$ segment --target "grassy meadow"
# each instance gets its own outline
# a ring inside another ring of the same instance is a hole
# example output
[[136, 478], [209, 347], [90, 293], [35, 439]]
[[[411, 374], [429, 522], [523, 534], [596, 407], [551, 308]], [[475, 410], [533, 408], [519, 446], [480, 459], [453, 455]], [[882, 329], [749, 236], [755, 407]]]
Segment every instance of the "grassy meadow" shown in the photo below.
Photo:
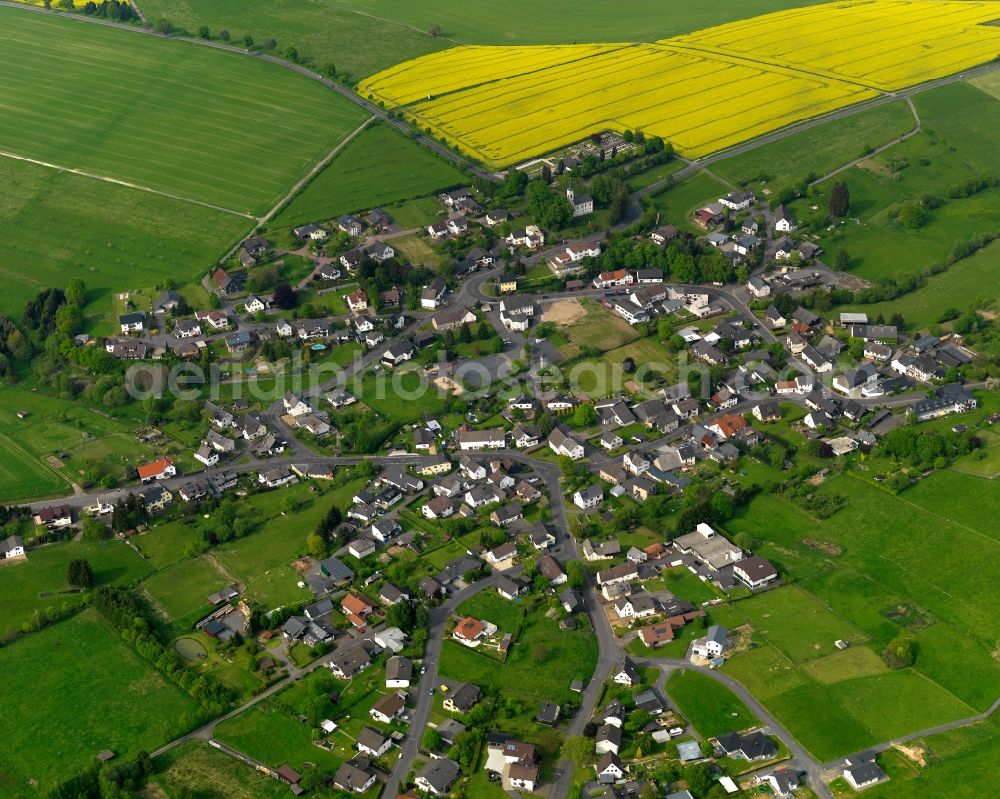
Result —
[[386, 126], [375, 124], [356, 136], [279, 214], [271, 223], [277, 227], [334, 218], [344, 213], [361, 211], [429, 194], [462, 182], [464, 176], [448, 162]]
[[86, 541], [61, 543], [30, 550], [26, 561], [6, 563], [0, 570], [0, 640], [11, 638], [19, 632], [23, 623], [32, 622], [36, 612], [44, 616], [47, 610], [57, 613], [80, 605], [87, 598], [85, 593], [66, 593], [70, 588], [66, 580], [68, 564], [73, 559], [86, 559], [92, 567], [95, 586], [105, 584], [128, 584], [136, 582], [150, 573], [151, 567], [125, 544], [115, 539], [104, 542]]
[[910, 131], [914, 126], [914, 119], [905, 102], [897, 101], [866, 111], [829, 122], [721, 161], [711, 166], [714, 173], [740, 184], [756, 184], [762, 182], [779, 187], [798, 183], [813, 176], [819, 177], [863, 155], [864, 151], [877, 148]]
[[[558, 0], [537, 5], [521, 0], [503, 6], [443, 0], [427, 6], [402, 0], [364, 0], [347, 4], [341, 0], [319, 0], [305, 4], [289, 0], [147, 0], [142, 7], [149, 20], [165, 18], [194, 34], [203, 23], [215, 34], [226, 28], [235, 39], [251, 33], [257, 42], [274, 37], [280, 49], [291, 44], [313, 65], [332, 63], [351, 80], [358, 80], [393, 65], [458, 44], [548, 44], [596, 41], [649, 41], [755, 15], [812, 4], [802, 0], [723, 0], [709, 8], [689, 0], [668, 5], [652, 0], [623, 0], [611, 6], [604, 0], [577, 2]], [[429, 33], [433, 25], [440, 25], [441, 34], [435, 37]]]
[[149, 795], [160, 796], [164, 790], [168, 796], [178, 795], [185, 789], [196, 795], [224, 795], [229, 799], [285, 799], [288, 795], [287, 786], [267, 776], [200, 741], [189, 741], [154, 761], [158, 770], [150, 779]]
[[[957, 83], [913, 96], [913, 102], [922, 123], [921, 132], [819, 185], [819, 195], [793, 203], [794, 211], [805, 223], [825, 213], [825, 195], [834, 181], [846, 181], [851, 194], [850, 219], [823, 231], [821, 242], [828, 253], [843, 248], [852, 256], [852, 272], [865, 279], [878, 280], [918, 271], [931, 264], [943, 262], [956, 242], [983, 233], [996, 231], [1000, 204], [1000, 189], [987, 189], [965, 198], [947, 199], [948, 189], [971, 178], [998, 177], [993, 153], [1000, 142], [1000, 100], [967, 83]], [[948, 294], [948, 302], [963, 307], [990, 292], [986, 280], [978, 290], [967, 272], [952, 283], [950, 274], [935, 283]], [[926, 221], [917, 229], [906, 228], [894, 218], [901, 203], [919, 200], [925, 194], [944, 201], [926, 213]], [[914, 312], [929, 317], [930, 300], [910, 299]], [[980, 270], [993, 268], [991, 263], [980, 262]], [[808, 208], [815, 203], [817, 212]]]
[[[103, 412], [93, 412], [85, 400], [72, 401], [56, 398], [14, 387], [4, 387], [0, 392], [0, 502], [42, 497], [66, 493], [69, 481], [81, 482], [90, 477], [107, 474], [122, 476], [122, 466], [139, 464], [155, 453], [154, 449], [135, 440], [131, 434], [132, 426], [126, 421], [111, 419]], [[22, 409], [31, 412], [26, 419], [18, 419], [16, 413]], [[123, 452], [117, 443], [124, 439], [130, 446]], [[54, 457], [66, 453], [67, 459]]]
[[[898, 497], [850, 474], [829, 479], [819, 490], [849, 497], [845, 508], [826, 520], [815, 520], [775, 494], [762, 494], [726, 525], [729, 533], [748, 532], [762, 543], [756, 548], [798, 583], [735, 604], [732, 609], [753, 629], [754, 648], [727, 663], [727, 673], [743, 682], [820, 759], [832, 758], [886, 739], [979, 712], [995, 700], [1000, 669], [992, 655], [1000, 636], [989, 569], [970, 568], [970, 563], [993, 561], [999, 538], [987, 521], [1000, 506], [1000, 493], [993, 482], [951, 470], [935, 473]], [[915, 639], [917, 657], [913, 668], [889, 671], [879, 655], [890, 640], [904, 633]], [[834, 639], [849, 640], [851, 647], [841, 652], [832, 648]]]
[[953, 799], [978, 799], [992, 794], [996, 764], [1000, 759], [1000, 723], [996, 719], [920, 739], [913, 744], [923, 753], [926, 763], [922, 765], [895, 753], [886, 757], [885, 766], [891, 778], [889, 782], [883, 783], [866, 790], [866, 795], [878, 799], [921, 799], [932, 796], [947, 796]]
[[725, 184], [706, 172], [699, 171], [669, 188], [651, 196], [654, 206], [659, 214], [661, 224], [672, 223], [679, 229], [701, 236], [704, 232], [691, 221], [692, 212], [703, 206], [716, 201], [730, 190]]
[[[6, 37], [0, 67], [7, 78], [0, 89], [0, 102], [5, 108], [5, 124], [0, 132], [0, 149], [258, 215], [266, 210], [329, 149], [365, 117], [360, 109], [327, 89], [292, 72], [252, 58], [43, 15], [3, 7], [0, 18]], [[127, 65], [128, 80], [94, 80], [115, 65]]]
[[665, 686], [666, 692], [681, 713], [703, 738], [713, 737], [728, 732], [744, 730], [760, 723], [749, 708], [725, 686], [710, 677], [694, 671], [680, 670], [672, 673]]
[[[31, 690], [13, 691], [6, 697], [0, 723], [0, 784], [7, 799], [38, 796], [28, 783], [37, 780], [37, 792], [46, 792], [58, 781], [92, 763], [100, 749], [111, 749], [120, 758], [135, 755], [140, 748], [150, 751], [183, 732], [184, 717], [196, 710], [194, 701], [164, 679], [124, 643], [93, 610], [89, 610], [25, 638], [16, 645], [0, 649], [0, 676], [7, 685], [22, 684], [30, 674]], [[39, 742], [39, 725], [45, 723], [44, 743]]]
[[88, 289], [87, 303], [88, 329], [102, 335], [118, 332], [112, 316], [112, 293], [126, 290], [155, 287], [170, 278], [178, 282], [198, 279], [236, 240], [250, 231], [251, 220], [193, 204], [12, 159], [0, 158], [0, 182], [5, 189], [0, 198], [0, 238], [5, 243], [0, 256], [0, 272], [9, 288], [0, 297], [0, 312], [19, 321], [25, 303], [46, 287], [65, 287], [73, 276], [83, 279]]
[[177, 626], [191, 626], [209, 611], [207, 597], [228, 584], [226, 577], [219, 572], [210, 558], [202, 556], [176, 564], [161, 571], [145, 581], [144, 588], [160, 611]]

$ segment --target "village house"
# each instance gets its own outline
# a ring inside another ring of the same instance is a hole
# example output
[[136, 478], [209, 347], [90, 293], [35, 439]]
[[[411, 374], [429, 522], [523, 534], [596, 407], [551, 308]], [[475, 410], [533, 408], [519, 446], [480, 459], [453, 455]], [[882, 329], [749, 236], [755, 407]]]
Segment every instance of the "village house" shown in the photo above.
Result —
[[176, 468], [169, 458], [162, 458], [152, 462], [141, 465], [137, 468], [138, 476], [142, 483], [148, 483], [153, 480], [161, 480], [176, 476], [177, 472]]
[[465, 713], [472, 709], [473, 706], [479, 702], [482, 696], [482, 691], [475, 685], [469, 682], [465, 682], [453, 688], [453, 691], [446, 695], [443, 704], [444, 709], [450, 712], [459, 713]]
[[397, 692], [389, 692], [377, 700], [369, 712], [370, 716], [375, 720], [385, 724], [389, 724], [399, 716], [403, 711], [405, 707], [405, 699]]
[[691, 648], [692, 654], [710, 659], [722, 657], [728, 646], [728, 629], [719, 625], [712, 625], [707, 631], [706, 635], [695, 640]]
[[12, 535], [0, 542], [0, 559], [5, 560], [26, 559], [26, 552], [23, 537], [16, 535]]
[[448, 793], [460, 775], [460, 770], [458, 764], [447, 758], [430, 759], [416, 776], [415, 781], [418, 788], [431, 794], [437, 796], [443, 795]]

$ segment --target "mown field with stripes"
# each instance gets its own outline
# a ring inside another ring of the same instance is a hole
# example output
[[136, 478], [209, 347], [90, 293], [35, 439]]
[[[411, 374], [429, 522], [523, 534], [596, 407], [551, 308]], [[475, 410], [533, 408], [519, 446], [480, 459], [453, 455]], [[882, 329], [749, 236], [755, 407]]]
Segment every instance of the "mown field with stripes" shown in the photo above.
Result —
[[10, 8], [0, 8], [3, 46], [0, 50], [0, 109], [0, 150], [65, 167], [70, 167], [257, 216], [265, 212], [328, 151], [364, 118], [363, 111], [318, 83], [277, 66], [232, 53]]

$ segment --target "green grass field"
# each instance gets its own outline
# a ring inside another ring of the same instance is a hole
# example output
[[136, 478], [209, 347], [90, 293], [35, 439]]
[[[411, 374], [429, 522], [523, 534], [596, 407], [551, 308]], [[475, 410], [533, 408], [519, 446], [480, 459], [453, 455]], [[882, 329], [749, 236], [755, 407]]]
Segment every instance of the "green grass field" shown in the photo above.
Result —
[[[775, 495], [761, 495], [726, 527], [733, 533], [746, 530], [763, 542], [757, 550], [798, 579], [800, 583], [735, 604], [733, 609], [754, 626], [754, 640], [769, 643], [732, 659], [726, 670], [753, 691], [818, 758], [830, 758], [904, 733], [973, 714], [995, 700], [1000, 667], [992, 656], [1000, 630], [995, 625], [991, 568], [969, 569], [969, 562], [991, 563], [998, 535], [988, 521], [1000, 507], [996, 483], [950, 470], [935, 474], [896, 498], [870, 483], [845, 474], [828, 481], [821, 489], [849, 497], [846, 508], [825, 521], [815, 521]], [[917, 658], [914, 668], [896, 672], [886, 671], [878, 652], [904, 630], [916, 640]], [[803, 543], [806, 537], [841, 547], [840, 555], [827, 555]], [[839, 653], [832, 649], [833, 638], [852, 640], [852, 647]]]
[[906, 323], [919, 328], [934, 323], [943, 310], [953, 308], [961, 310], [982, 306], [996, 308], [1000, 297], [1000, 244], [994, 242], [973, 255], [954, 264], [945, 272], [929, 277], [925, 286], [889, 302], [867, 305], [862, 309], [873, 318], [882, 312], [887, 318], [897, 312], [902, 314]]
[[457, 609], [457, 613], [462, 616], [470, 616], [489, 621], [497, 625], [501, 631], [513, 633], [519, 627], [523, 616], [522, 607], [523, 603], [509, 601], [500, 596], [496, 591], [488, 590], [479, 593], [462, 603]]
[[678, 709], [703, 738], [710, 738], [727, 732], [743, 730], [758, 725], [759, 721], [749, 708], [725, 686], [709, 677], [697, 672], [685, 670], [672, 673], [666, 684], [666, 692], [676, 705]]
[[838, 639], [857, 642], [865, 637], [856, 629], [797, 586], [790, 586], [779, 591], [770, 591], [739, 603], [736, 608], [754, 627], [756, 631], [797, 663], [808, 662], [836, 652], [833, 642]]
[[[503, 698], [516, 697], [524, 703], [525, 714], [531, 718], [537, 713], [539, 702], [550, 701], [564, 704], [575, 696], [569, 689], [571, 681], [578, 679], [588, 682], [596, 665], [597, 653], [596, 638], [590, 630], [560, 631], [556, 621], [545, 617], [543, 608], [537, 608], [528, 613], [521, 635], [516, 639], [504, 664], [455, 642], [446, 641], [442, 651], [440, 674], [451, 679], [472, 681], [486, 692], [496, 694]], [[541, 662], [535, 659], [532, 651], [538, 643], [547, 650]]]
[[[292, 72], [249, 57], [43, 15], [4, 7], [0, 12], [6, 39], [0, 67], [8, 77], [0, 88], [0, 102], [5, 108], [5, 124], [0, 134], [0, 149], [59, 165], [73, 167], [257, 215], [266, 210], [329, 149], [364, 118], [363, 112], [331, 91]], [[127, 66], [128, 80], [94, 80], [94, 76]]]
[[[406, 60], [461, 43], [480, 44], [538, 44], [598, 41], [649, 41], [763, 13], [812, 4], [801, 0], [753, 0], [743, 3], [725, 0], [708, 8], [691, 1], [664, 4], [651, 0], [623, 0], [610, 8], [606, 0], [576, 2], [557, 0], [539, 5], [520, 0], [501, 7], [482, 2], [464, 3], [459, 0], [440, 0], [431, 7], [400, 0], [364, 0], [347, 4], [341, 0], [317, 0], [307, 5], [290, 0], [148, 0], [142, 8], [150, 20], [165, 18], [193, 33], [205, 23], [214, 35], [224, 28], [236, 39], [248, 33], [259, 43], [272, 36], [280, 49], [291, 44], [313, 65], [332, 63], [354, 81]], [[441, 26], [441, 35], [435, 38], [428, 33], [434, 24]]]
[[252, 224], [250, 220], [193, 204], [12, 159], [0, 158], [0, 182], [6, 189], [0, 197], [0, 238], [5, 242], [0, 258], [0, 273], [9, 287], [0, 298], [0, 311], [19, 321], [25, 302], [47, 287], [65, 287], [72, 277], [81, 277], [88, 289], [86, 312], [93, 333], [106, 334], [117, 332], [117, 326], [112, 327], [112, 293], [137, 288], [153, 288], [169, 277], [178, 282], [197, 278], [241, 236], [248, 232]]
[[[599, 358], [584, 360], [567, 370], [573, 386], [593, 397], [605, 397], [623, 391], [625, 381], [632, 380], [647, 386], [662, 377], [673, 380], [676, 374], [676, 357], [667, 351], [666, 347], [656, 339], [642, 338], [605, 351]], [[575, 346], [595, 340], [596, 336], [607, 335], [609, 323], [615, 323], [614, 328], [624, 339], [634, 335], [634, 330], [623, 320], [599, 308], [589, 312], [587, 318], [565, 330], [575, 342]], [[637, 371], [627, 375], [621, 368], [625, 358], [632, 358], [637, 366]], [[574, 345], [560, 347], [560, 351], [570, 355], [574, 352]], [[612, 343], [614, 339], [606, 338], [607, 343]], [[590, 346], [602, 346], [599, 342]]]
[[[220, 724], [216, 734], [218, 739], [240, 751], [273, 767], [287, 763], [300, 772], [306, 763], [311, 763], [331, 773], [339, 767], [351, 745], [347, 732], [357, 733], [363, 725], [382, 727], [369, 719], [368, 710], [384, 692], [384, 670], [375, 665], [346, 684], [333, 679], [327, 670], [321, 669], [241, 714]], [[300, 721], [299, 715], [307, 712], [310, 706], [308, 692], [317, 681], [334, 682], [333, 689], [340, 697], [335, 705], [325, 697], [321, 700], [320, 717], [336, 720], [340, 728], [332, 738], [337, 747], [330, 753], [313, 745], [310, 726]]]
[[[5, 386], [0, 392], [0, 501], [23, 500], [67, 493], [69, 489], [68, 481], [83, 481], [90, 467], [104, 462], [109, 436], [128, 439], [131, 447], [119, 455], [115, 467], [120, 470], [124, 464], [137, 464], [154, 453], [151, 448], [136, 441], [130, 434], [131, 426], [127, 421], [110, 419], [103, 412], [95, 414], [85, 400], [69, 401], [11, 386]], [[70, 453], [68, 461], [57, 459], [58, 468], [46, 458], [64, 452]], [[26, 419], [18, 419], [16, 413], [22, 409], [31, 412]]]
[[287, 786], [262, 774], [201, 741], [191, 741], [180, 746], [156, 760], [157, 771], [150, 779], [150, 785], [166, 790], [169, 796], [178, 795], [184, 788], [196, 795], [223, 795], [230, 799], [285, 799], [288, 795]]
[[227, 585], [228, 581], [213, 565], [209, 558], [201, 557], [182, 562], [161, 571], [145, 581], [144, 587], [159, 609], [163, 611], [169, 620], [179, 626], [183, 625], [190, 626], [209, 610], [207, 597]]
[[208, 25], [213, 38], [222, 30], [228, 30], [235, 41], [250, 33], [258, 44], [274, 37], [280, 51], [287, 46], [294, 46], [305, 61], [314, 68], [333, 63], [343, 79], [352, 82], [403, 61], [451, 46], [451, 41], [430, 36], [426, 29], [416, 30], [387, 18], [377, 9], [377, 17], [368, 16], [333, 0], [302, 3], [295, 0], [149, 0], [142, 8], [150, 20], [165, 18], [194, 34], [202, 24]]
[[915, 743], [927, 753], [928, 765], [921, 767], [900, 757], [893, 768], [893, 761], [888, 761], [887, 768], [891, 777], [890, 781], [867, 789], [865, 795], [880, 799], [922, 799], [933, 796], [947, 796], [951, 799], [979, 799], [994, 793], [995, 765], [1000, 759], [1000, 723], [994, 720], [920, 739]]
[[464, 178], [451, 164], [385, 125], [375, 125], [368, 128], [352, 140], [280, 213], [271, 223], [277, 227], [333, 218], [343, 213], [360, 211], [426, 195], [462, 182]]
[[559, 329], [572, 344], [560, 348], [565, 356], [572, 357], [578, 353], [581, 347], [594, 347], [604, 351], [615, 349], [634, 341], [638, 336], [634, 329], [623, 319], [590, 299], [577, 300], [566, 300], [567, 304], [578, 303], [584, 313], [568, 325], [559, 324]]
[[66, 579], [68, 563], [74, 559], [86, 559], [92, 567], [95, 585], [108, 584], [131, 584], [151, 573], [150, 566], [123, 542], [112, 540], [104, 542], [82, 541], [50, 545], [29, 551], [27, 561], [6, 564], [0, 570], [0, 632], [5, 640], [20, 631], [22, 623], [33, 621], [36, 611], [44, 615], [47, 609], [57, 612], [77, 606], [86, 598], [86, 594], [63, 592], [69, 589]]
[[660, 224], [672, 223], [679, 229], [700, 235], [704, 233], [691, 220], [691, 213], [698, 208], [716, 201], [730, 190], [725, 184], [705, 172], [701, 171], [686, 178], [670, 188], [651, 196], [654, 206], [660, 215]]
[[865, 150], [877, 148], [913, 129], [914, 123], [913, 117], [904, 101], [899, 101], [826, 123], [742, 154], [721, 161], [711, 166], [714, 173], [740, 184], [762, 182], [780, 187], [798, 183], [812, 176], [818, 178], [862, 156]]
[[[922, 122], [922, 132], [835, 177], [847, 182], [851, 195], [850, 220], [824, 232], [822, 243], [827, 252], [845, 248], [852, 258], [852, 272], [866, 279], [883, 279], [944, 261], [956, 241], [997, 229], [996, 219], [1000, 209], [1000, 190], [990, 189], [967, 198], [948, 199], [939, 207], [928, 212], [926, 223], [916, 230], [907, 229], [893, 218], [895, 209], [903, 202], [914, 200], [926, 193], [944, 199], [949, 188], [973, 177], [995, 176], [996, 164], [991, 154], [1000, 142], [1000, 100], [966, 83], [957, 83], [917, 95], [912, 99]], [[986, 282], [977, 290], [967, 271], [952, 284], [949, 276], [935, 281], [936, 288], [951, 296], [937, 307], [941, 309], [948, 303], [962, 306], [985, 294], [991, 299], [997, 299]], [[809, 197], [792, 205], [796, 214], [805, 221], [825, 213], [826, 201]], [[912, 309], [929, 317], [931, 301], [926, 298], [909, 300], [925, 307]], [[994, 255], [987, 261], [979, 261], [979, 269], [993, 269]], [[810, 203], [821, 206], [816, 213], [808, 209]], [[825, 193], [832, 181], [819, 185]]]
[[384, 372], [375, 377], [366, 376], [363, 382], [360, 399], [376, 412], [390, 420], [402, 424], [420, 420], [425, 416], [432, 417], [442, 413], [446, 407], [447, 398], [439, 396], [440, 392], [436, 387], [426, 382], [415, 372]]
[[[38, 795], [29, 788], [29, 780], [36, 780], [38, 791], [45, 792], [59, 780], [91, 764], [101, 749], [112, 749], [120, 759], [143, 749], [151, 751], [184, 731], [185, 718], [195, 710], [195, 702], [169, 683], [125, 645], [94, 611], [89, 610], [0, 650], [0, 676], [7, 685], [23, 684], [29, 674], [31, 690], [12, 692], [6, 697], [0, 723], [0, 768], [8, 772], [0, 777], [4, 796], [13, 799]], [[45, 720], [44, 746], [39, 746], [39, 720]]]
[[219, 563], [245, 585], [245, 591], [248, 596], [270, 608], [301, 601], [311, 596], [308, 590], [297, 588], [298, 577], [291, 565], [293, 560], [305, 552], [305, 540], [331, 505], [336, 504], [344, 511], [350, 503], [350, 498], [361, 486], [361, 481], [353, 481], [312, 501], [293, 514], [283, 515], [281, 511], [282, 503], [286, 496], [296, 496], [303, 502], [309, 495], [309, 485], [301, 484], [273, 492], [257, 495], [242, 505], [240, 512], [251, 516], [257, 521], [266, 522], [261, 530], [244, 538], [231, 541], [216, 548], [213, 552]]

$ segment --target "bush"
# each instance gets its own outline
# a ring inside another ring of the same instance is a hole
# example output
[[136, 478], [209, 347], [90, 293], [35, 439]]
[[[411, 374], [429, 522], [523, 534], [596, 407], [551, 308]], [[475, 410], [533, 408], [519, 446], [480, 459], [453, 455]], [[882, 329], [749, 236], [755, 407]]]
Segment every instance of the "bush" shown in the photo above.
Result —
[[914, 642], [910, 639], [904, 636], [900, 636], [893, 640], [886, 648], [883, 653], [883, 659], [888, 667], [895, 670], [906, 668], [913, 665], [916, 655]]

